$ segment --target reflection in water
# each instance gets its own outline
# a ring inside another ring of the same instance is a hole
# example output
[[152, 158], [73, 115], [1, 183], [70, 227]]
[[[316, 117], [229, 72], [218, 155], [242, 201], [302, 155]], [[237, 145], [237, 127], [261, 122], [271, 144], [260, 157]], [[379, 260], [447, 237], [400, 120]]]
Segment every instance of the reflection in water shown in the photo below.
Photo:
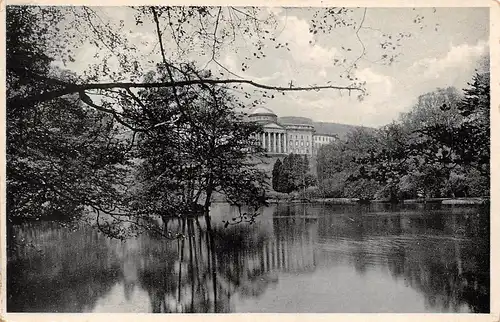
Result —
[[186, 238], [176, 241], [166, 241], [145, 235], [123, 242], [112, 240], [85, 226], [73, 231], [48, 223], [29, 224], [16, 227], [16, 239], [35, 243], [35, 247], [23, 247], [10, 257], [8, 263], [8, 310], [30, 312], [95, 312], [99, 311], [152, 312], [347, 312], [489, 312], [489, 217], [486, 210], [475, 208], [456, 208], [409, 206], [404, 208], [382, 205], [362, 206], [280, 205], [264, 209], [256, 224], [221, 227], [220, 222], [234, 215], [228, 205], [217, 205], [213, 212], [215, 226], [210, 233], [202, 220], [189, 219], [183, 223]]
[[38, 225], [30, 224], [16, 230], [16, 238], [35, 242], [39, 249], [28, 246], [18, 250], [14, 257], [9, 258], [7, 269], [8, 275], [8, 310], [19, 311], [78, 312], [88, 311], [95, 305], [97, 300], [109, 291], [115, 283], [122, 279], [122, 272], [116, 255], [112, 249], [110, 241], [99, 235], [96, 231], [89, 228], [84, 228], [75, 232], [62, 229], [51, 223], [42, 223]]

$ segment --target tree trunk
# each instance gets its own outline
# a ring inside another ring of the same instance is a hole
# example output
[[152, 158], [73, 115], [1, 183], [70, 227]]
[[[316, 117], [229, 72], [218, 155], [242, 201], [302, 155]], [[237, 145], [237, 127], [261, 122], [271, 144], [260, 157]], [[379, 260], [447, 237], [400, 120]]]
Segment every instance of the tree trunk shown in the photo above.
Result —
[[212, 177], [209, 177], [206, 190], [206, 198], [204, 208], [204, 215], [206, 223], [207, 229], [207, 246], [209, 249], [209, 254], [206, 254], [209, 256], [211, 264], [212, 277], [214, 296], [214, 313], [218, 312], [217, 311], [217, 299], [216, 276], [216, 267], [215, 246], [213, 233], [211, 225], [211, 219], [209, 211], [210, 211], [211, 200], [211, 196], [213, 191], [212, 181]]

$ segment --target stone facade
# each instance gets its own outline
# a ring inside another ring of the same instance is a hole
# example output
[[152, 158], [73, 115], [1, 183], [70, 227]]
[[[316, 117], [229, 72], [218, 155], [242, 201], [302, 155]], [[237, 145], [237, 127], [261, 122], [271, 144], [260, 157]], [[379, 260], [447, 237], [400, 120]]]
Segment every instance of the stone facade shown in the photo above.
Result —
[[270, 154], [289, 154], [291, 153], [312, 156], [316, 154], [320, 146], [336, 140], [336, 135], [327, 133], [317, 134], [314, 125], [310, 122], [280, 123], [276, 114], [268, 108], [262, 107], [258, 107], [251, 112], [248, 117], [249, 121], [254, 121], [263, 125], [264, 131], [260, 136], [263, 148]]

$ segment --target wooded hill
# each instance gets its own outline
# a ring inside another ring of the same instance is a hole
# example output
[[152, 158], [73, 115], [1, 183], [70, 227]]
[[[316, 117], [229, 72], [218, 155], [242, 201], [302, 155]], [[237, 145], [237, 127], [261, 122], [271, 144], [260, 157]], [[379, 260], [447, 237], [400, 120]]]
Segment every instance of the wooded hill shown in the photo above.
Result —
[[327, 122], [317, 122], [305, 117], [289, 116], [279, 117], [277, 122], [284, 124], [308, 124], [313, 125], [316, 131], [316, 134], [324, 134], [337, 135], [340, 139], [344, 139], [348, 133], [358, 128], [373, 129], [369, 127], [347, 124]]

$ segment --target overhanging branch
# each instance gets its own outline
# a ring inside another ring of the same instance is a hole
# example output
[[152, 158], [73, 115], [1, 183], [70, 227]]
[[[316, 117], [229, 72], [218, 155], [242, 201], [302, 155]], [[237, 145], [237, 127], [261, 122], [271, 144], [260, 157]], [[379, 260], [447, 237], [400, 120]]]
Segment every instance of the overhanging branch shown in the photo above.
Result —
[[80, 98], [84, 103], [91, 107], [103, 112], [113, 115], [114, 119], [115, 119], [122, 125], [135, 132], [144, 132], [147, 130], [143, 129], [135, 128], [124, 121], [115, 110], [106, 108], [98, 105], [93, 102], [88, 95], [86, 95], [82, 90], [80, 93], [79, 91]]
[[236, 84], [245, 84], [264, 89], [287, 92], [292, 91], [307, 91], [329, 89], [355, 91], [365, 92], [361, 87], [353, 86], [319, 85], [321, 86], [289, 87], [274, 86], [258, 83], [251, 80], [239, 79], [224, 79], [220, 80], [214, 79], [195, 79], [189, 80], [163, 82], [142, 83], [132, 82], [125, 82], [82, 84], [75, 84], [69, 85], [59, 90], [50, 91], [24, 98], [19, 96], [8, 100], [7, 104], [32, 104], [50, 100], [66, 95], [76, 93], [87, 90], [119, 88], [125, 89], [136, 88], [164, 88], [185, 86], [200, 85]]

